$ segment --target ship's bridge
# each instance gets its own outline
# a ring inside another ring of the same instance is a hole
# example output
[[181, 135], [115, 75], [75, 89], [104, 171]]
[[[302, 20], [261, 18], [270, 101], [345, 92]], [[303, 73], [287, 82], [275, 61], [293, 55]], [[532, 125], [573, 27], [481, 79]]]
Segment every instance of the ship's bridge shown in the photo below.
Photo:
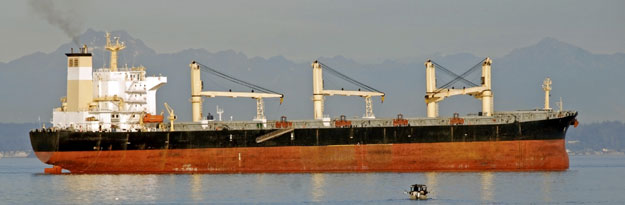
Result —
[[[91, 60], [91, 54], [87, 52], [86, 45], [79, 54], [68, 53], [68, 96], [62, 99], [62, 106], [54, 110], [52, 123], [54, 127], [63, 129], [70, 128], [89, 131], [121, 130], [119, 131], [141, 129], [145, 128], [142, 120], [145, 115], [156, 115], [156, 91], [168, 81], [166, 76], [146, 76], [146, 68], [142, 66], [136, 67], [125, 67], [117, 69], [117, 52], [125, 48], [124, 43], [115, 38], [116, 43], [111, 43], [108, 33], [106, 49], [111, 52], [110, 67], [97, 69], [92, 74]], [[78, 55], [81, 59], [75, 63]], [[75, 66], [77, 65], [90, 65], [88, 66]]]

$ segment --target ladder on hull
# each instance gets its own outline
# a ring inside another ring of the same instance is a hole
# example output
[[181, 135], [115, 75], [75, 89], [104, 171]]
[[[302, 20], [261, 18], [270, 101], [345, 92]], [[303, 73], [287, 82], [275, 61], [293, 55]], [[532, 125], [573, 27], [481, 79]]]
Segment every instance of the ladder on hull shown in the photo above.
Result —
[[279, 129], [263, 135], [256, 138], [256, 143], [261, 143], [266, 141], [280, 136], [286, 133], [288, 133], [294, 131], [294, 128], [290, 128], [286, 129]]

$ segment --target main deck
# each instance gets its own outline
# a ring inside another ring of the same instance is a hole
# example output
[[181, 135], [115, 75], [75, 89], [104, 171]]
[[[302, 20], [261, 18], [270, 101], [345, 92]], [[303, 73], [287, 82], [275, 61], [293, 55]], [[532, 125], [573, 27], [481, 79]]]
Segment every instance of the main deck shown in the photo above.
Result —
[[[402, 118], [407, 124], [402, 126], [444, 126], [452, 124], [461, 125], [491, 125], [544, 120], [559, 118], [577, 115], [576, 111], [531, 110], [519, 111], [497, 112], [492, 116], [481, 116], [478, 114], [471, 114], [466, 116], [429, 118], [425, 117], [415, 118]], [[236, 130], [276, 129], [282, 128], [275, 126], [280, 124], [281, 120], [272, 120], [265, 123], [254, 121], [211, 121], [205, 120], [201, 122], [184, 122], [175, 124], [175, 130], [184, 131], [209, 130], [219, 130], [223, 129]], [[322, 120], [288, 120], [292, 124], [289, 126], [296, 129], [303, 128], [331, 128], [342, 127], [337, 125], [336, 121], [341, 121], [339, 117], [331, 119], [329, 117], [326, 121]], [[345, 120], [350, 121], [351, 127], [381, 127], [398, 126], [394, 124], [399, 118], [388, 118], [372, 119], [352, 118]], [[462, 119], [462, 123], [457, 122], [458, 119]]]

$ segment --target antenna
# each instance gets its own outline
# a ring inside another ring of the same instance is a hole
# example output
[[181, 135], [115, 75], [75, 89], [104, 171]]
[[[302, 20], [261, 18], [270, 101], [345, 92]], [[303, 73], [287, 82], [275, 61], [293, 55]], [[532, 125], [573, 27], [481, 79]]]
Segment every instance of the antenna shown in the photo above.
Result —
[[222, 121], [222, 115], [224, 112], [222, 108], [221, 110], [217, 104], [216, 108], [216, 112], [219, 116], [219, 121]]

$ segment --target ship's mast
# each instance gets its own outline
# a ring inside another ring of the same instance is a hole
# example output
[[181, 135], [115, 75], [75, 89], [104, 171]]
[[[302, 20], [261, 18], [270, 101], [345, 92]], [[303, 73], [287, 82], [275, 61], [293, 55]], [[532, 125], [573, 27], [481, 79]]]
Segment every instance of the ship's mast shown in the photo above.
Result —
[[216, 107], [216, 113], [217, 113], [219, 117], [219, 121], [222, 121], [222, 115], [224, 112], [224, 110], [219, 108], [218, 104]]
[[111, 52], [110, 63], [110, 71], [115, 72], [117, 71], [117, 52], [124, 49], [126, 47], [125, 46], [124, 42], [119, 43], [119, 37], [114, 37], [115, 43], [116, 44], [112, 44], [110, 38], [110, 33], [106, 32], [106, 46], [105, 48]]
[[550, 78], [548, 76], [544, 81], [542, 87], [545, 92], [545, 100], [544, 109], [547, 110], [551, 110], [550, 105], [550, 90], [552, 90], [551, 83], [552, 85], [552, 82]]

